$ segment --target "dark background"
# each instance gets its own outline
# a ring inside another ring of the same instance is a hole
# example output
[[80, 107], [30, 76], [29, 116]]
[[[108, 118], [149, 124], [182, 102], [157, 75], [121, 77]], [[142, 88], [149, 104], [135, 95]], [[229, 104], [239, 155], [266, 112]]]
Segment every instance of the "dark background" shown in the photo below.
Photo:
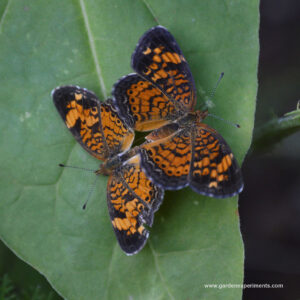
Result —
[[[283, 289], [245, 289], [243, 300], [277, 299], [288, 300], [300, 299], [300, 168], [300, 131], [280, 142], [265, 153], [249, 151], [242, 168], [245, 182], [245, 188], [239, 200], [242, 233], [245, 246], [245, 283], [271, 283], [284, 284]], [[258, 76], [259, 83], [255, 127], [258, 128], [267, 121], [295, 109], [300, 93], [300, 0], [261, 0], [260, 48], [260, 54]], [[13, 253], [0, 243], [0, 279], [4, 273], [9, 277], [15, 290], [21, 295], [21, 299], [34, 299], [33, 295], [37, 295], [36, 299], [60, 299], [41, 275], [16, 257]]]
[[[289, 300], [300, 299], [300, 131], [285, 139], [264, 153], [249, 154], [242, 166], [245, 184], [245, 189], [241, 195], [239, 201], [242, 234], [245, 245], [245, 283], [280, 283], [284, 285], [284, 289], [245, 289], [243, 300], [262, 299], [272, 299]], [[261, 0], [260, 53], [258, 77], [259, 85], [257, 100], [255, 127], [259, 128], [262, 124], [270, 119], [296, 109], [297, 101], [300, 97], [300, 1], [294, 0]]]

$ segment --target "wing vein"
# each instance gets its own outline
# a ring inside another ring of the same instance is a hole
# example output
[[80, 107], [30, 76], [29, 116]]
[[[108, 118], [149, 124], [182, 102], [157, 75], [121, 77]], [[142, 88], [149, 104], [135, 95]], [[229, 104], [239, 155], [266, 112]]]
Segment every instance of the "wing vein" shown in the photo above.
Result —
[[192, 171], [194, 158], [195, 152], [195, 127], [193, 126], [192, 128], [190, 137], [191, 141], [191, 159], [189, 169], [188, 179], [187, 177], [188, 184], [190, 184], [191, 175]]
[[151, 206], [135, 193], [134, 191], [129, 185], [126, 181], [122, 173], [120, 172], [118, 175], [122, 182], [125, 186], [132, 194], [134, 197], [135, 198], [139, 199], [142, 204], [143, 202], [143, 205], [149, 209], [150, 212], [151, 210]]

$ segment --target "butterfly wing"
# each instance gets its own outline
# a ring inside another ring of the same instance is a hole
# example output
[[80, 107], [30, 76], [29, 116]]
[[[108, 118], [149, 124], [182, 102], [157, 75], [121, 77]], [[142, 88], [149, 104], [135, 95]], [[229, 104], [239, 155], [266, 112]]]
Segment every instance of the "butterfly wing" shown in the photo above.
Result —
[[121, 116], [124, 118], [128, 118], [130, 126], [134, 128], [138, 131], [149, 131], [160, 127], [167, 123], [172, 119], [176, 117], [175, 105], [156, 87], [152, 83], [136, 74], [130, 74], [120, 79], [114, 86], [112, 94], [115, 103]]
[[132, 130], [118, 115], [116, 110], [109, 100], [103, 103], [101, 103], [94, 93], [83, 88], [75, 86], [63, 86], [55, 89], [52, 93], [53, 100], [56, 107], [63, 120], [78, 142], [91, 154], [100, 160], [104, 160], [117, 154], [125, 151], [130, 148], [135, 135]]
[[147, 138], [148, 141], [140, 147], [141, 165], [151, 180], [162, 188], [173, 190], [180, 189], [188, 185], [195, 191], [200, 194], [213, 197], [221, 198], [233, 196], [242, 191], [243, 183], [240, 169], [228, 145], [222, 137], [214, 130], [205, 124], [199, 123], [182, 128], [174, 123], [165, 126], [151, 133]]
[[165, 189], [175, 190], [183, 188], [188, 185], [188, 178], [190, 167], [192, 154], [191, 137], [191, 132], [187, 129], [181, 128], [175, 123], [171, 123], [150, 133], [146, 138], [149, 141], [140, 146], [139, 152], [141, 157], [141, 166], [152, 181], [158, 185]]
[[231, 197], [241, 192], [243, 188], [243, 183], [241, 171], [236, 160], [233, 155], [229, 146], [219, 133], [205, 124], [198, 123], [194, 130], [193, 145], [193, 153], [189, 184], [192, 189], [197, 192], [204, 195], [220, 198]]
[[151, 82], [164, 92], [170, 100], [174, 102], [176, 106], [187, 111], [193, 111], [196, 103], [196, 91], [194, 81], [189, 67], [175, 39], [167, 29], [161, 26], [156, 26], [145, 33], [140, 39], [132, 56], [132, 68], [144, 78]]
[[130, 115], [132, 120], [132, 124], [136, 130], [142, 131], [155, 129], [163, 125], [167, 121], [174, 120], [185, 113], [193, 110], [196, 103], [196, 91], [194, 82], [188, 65], [177, 43], [172, 35], [163, 26], [157, 26], [146, 32], [140, 39], [132, 56], [132, 67], [138, 73], [125, 76], [114, 86], [113, 92], [114, 100], [123, 115]]
[[122, 250], [128, 255], [136, 254], [143, 248], [149, 236], [149, 232], [144, 226], [144, 224], [151, 226], [153, 222], [154, 213], [159, 207], [163, 198], [164, 191], [150, 181], [140, 167], [140, 160], [139, 155], [135, 156], [113, 172], [109, 179], [107, 189], [107, 194], [108, 208], [112, 224], [118, 241]]

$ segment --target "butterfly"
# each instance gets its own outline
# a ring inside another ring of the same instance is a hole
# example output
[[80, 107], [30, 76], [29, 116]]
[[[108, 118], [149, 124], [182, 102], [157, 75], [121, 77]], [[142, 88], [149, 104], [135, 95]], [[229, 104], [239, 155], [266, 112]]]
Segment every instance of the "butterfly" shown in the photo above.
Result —
[[196, 99], [196, 87], [189, 66], [174, 38], [168, 30], [161, 26], [156, 26], [145, 33], [140, 39], [132, 56], [131, 65], [135, 73], [124, 76], [113, 86], [113, 101], [121, 117], [127, 119], [131, 127], [138, 131], [152, 131], [146, 138], [146, 142], [140, 147], [139, 152], [142, 168], [150, 179], [159, 187], [169, 190], [176, 190], [189, 186], [199, 194], [218, 198], [231, 197], [241, 192], [243, 188], [243, 182], [240, 168], [227, 143], [217, 131], [202, 122], [208, 111], [195, 111]]
[[151, 182], [151, 181], [142, 170], [140, 164], [140, 156], [135, 154], [134, 151], [129, 151], [135, 136], [133, 130], [119, 115], [111, 99], [101, 103], [94, 93], [78, 86], [62, 86], [53, 90], [52, 95], [54, 103], [58, 111], [64, 122], [75, 138], [84, 149], [92, 155], [103, 162], [95, 173], [109, 176], [107, 187], [107, 198], [108, 210], [115, 234], [122, 250], [128, 255], [136, 254], [143, 248], [149, 236], [149, 232], [144, 225], [152, 226], [154, 214], [159, 207], [163, 199], [164, 190]]

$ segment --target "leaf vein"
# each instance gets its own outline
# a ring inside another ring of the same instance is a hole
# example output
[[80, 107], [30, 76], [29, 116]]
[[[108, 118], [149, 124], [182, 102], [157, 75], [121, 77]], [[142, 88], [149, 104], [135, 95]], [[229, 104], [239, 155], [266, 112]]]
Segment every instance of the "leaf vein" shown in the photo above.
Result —
[[11, 2], [11, 0], [8, 0], [8, 1], [5, 8], [2, 16], [0, 20], [0, 33], [1, 35], [2, 31], [4, 20], [6, 16], [8, 9], [9, 6]]
[[98, 58], [96, 52], [96, 48], [94, 38], [90, 27], [88, 18], [85, 5], [84, 2], [84, 0], [79, 0], [82, 13], [86, 30], [87, 32], [89, 43], [93, 58], [95, 65], [98, 78], [99, 82], [104, 98], [107, 98], [106, 88], [104, 82], [101, 69]]
[[115, 245], [112, 250], [112, 253], [108, 268], [107, 279], [107, 285], [105, 293], [105, 299], [108, 299], [108, 292], [111, 279], [112, 269], [112, 265], [113, 257], [117, 248], [118, 243], [116, 241]]
[[[59, 182], [62, 176], [64, 171], [66, 168], [62, 168], [62, 172], [61, 173], [58, 177], [56, 181], [55, 180], [54, 185], [57, 185]], [[71, 150], [70, 151], [66, 161], [66, 163], [67, 165], [70, 158], [71, 154], [74, 149], [76, 145], [76, 144], [75, 142]]]
[[186, 254], [186, 253], [193, 254], [197, 254], [203, 251], [212, 250], [216, 247], [206, 247], [208, 248], [196, 249], [182, 250], [176, 251], [172, 251], [161, 253], [156, 253], [157, 257], [161, 257], [169, 255]]
[[158, 20], [158, 19], [155, 15], [152, 8], [150, 7], [149, 2], [148, 4], [146, 0], [142, 0], [142, 1], [146, 7], [149, 11], [152, 16], [157, 24], [159, 25], [160, 23]]
[[154, 249], [150, 240], [149, 239], [148, 243], [154, 259], [154, 262], [156, 270], [166, 290], [168, 295], [169, 295], [170, 299], [174, 300], [175, 299], [166, 283], [166, 281], [161, 272], [158, 261], [158, 256]]

